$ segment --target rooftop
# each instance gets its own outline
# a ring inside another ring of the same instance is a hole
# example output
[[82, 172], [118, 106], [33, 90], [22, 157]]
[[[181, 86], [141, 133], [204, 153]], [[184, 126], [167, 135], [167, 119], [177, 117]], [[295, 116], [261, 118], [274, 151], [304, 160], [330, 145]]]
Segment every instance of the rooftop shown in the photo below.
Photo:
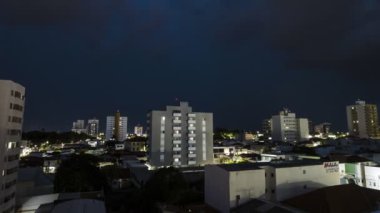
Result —
[[322, 165], [323, 163], [323, 161], [317, 160], [294, 160], [292, 161], [272, 161], [268, 163], [263, 163], [265, 164], [261, 166], [271, 166], [277, 168], [285, 168], [292, 167], [309, 166]]
[[358, 186], [354, 184], [349, 184], [345, 185], [341, 185], [328, 187], [316, 190], [311, 192], [288, 200], [283, 203], [285, 203], [307, 212], [327, 212], [325, 213], [334, 212], [371, 212], [379, 209], [378, 203], [380, 202], [380, 191], [366, 188]]
[[250, 163], [242, 163], [240, 164], [223, 164], [217, 165], [221, 168], [227, 171], [237, 171], [254, 170], [258, 170], [262, 168], [258, 167], [258, 164]]
[[232, 213], [249, 213], [253, 212], [280, 213], [293, 213], [302, 212], [296, 209], [292, 208], [291, 208], [282, 204], [264, 200], [256, 199], [252, 199], [246, 203], [239, 206], [231, 210]]
[[354, 155], [330, 155], [329, 158], [330, 160], [335, 161], [339, 161], [341, 163], [355, 163], [366, 162], [370, 161], [369, 159], [362, 157]]
[[258, 170], [262, 169], [262, 167], [268, 166], [276, 168], [288, 168], [292, 167], [311, 166], [322, 165], [324, 161], [316, 160], [296, 160], [292, 161], [276, 161], [261, 163], [250, 163], [230, 164], [224, 164], [216, 165], [223, 169], [230, 172], [233, 171]]

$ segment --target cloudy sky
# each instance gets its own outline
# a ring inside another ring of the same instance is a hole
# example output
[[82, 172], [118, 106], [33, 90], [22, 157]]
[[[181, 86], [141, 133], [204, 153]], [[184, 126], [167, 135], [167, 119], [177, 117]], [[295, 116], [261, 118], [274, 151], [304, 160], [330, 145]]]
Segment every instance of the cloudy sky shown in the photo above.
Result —
[[380, 105], [380, 89], [378, 85], [380, 74], [380, 0], [321, 0], [315, 1], [293, 0], [194, 0], [111, 0], [5, 0], [0, 2], [0, 78], [11, 79], [24, 85], [27, 89], [27, 102], [25, 120], [25, 129], [69, 130], [73, 120], [96, 117], [101, 120], [104, 128], [105, 116], [119, 110], [130, 118], [130, 125], [145, 123], [147, 110], [160, 109], [169, 104], [175, 104], [176, 99], [189, 101], [195, 111], [209, 111], [214, 113], [216, 127], [259, 129], [262, 120], [276, 113], [284, 107], [288, 107], [302, 117], [307, 117], [316, 123], [330, 121], [336, 130], [346, 130], [345, 106], [360, 98]]

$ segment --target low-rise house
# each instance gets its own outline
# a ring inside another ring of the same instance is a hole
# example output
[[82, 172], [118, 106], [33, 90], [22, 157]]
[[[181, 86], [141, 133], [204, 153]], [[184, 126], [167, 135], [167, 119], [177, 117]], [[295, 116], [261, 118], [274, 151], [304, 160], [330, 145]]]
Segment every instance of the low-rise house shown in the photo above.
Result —
[[230, 212], [231, 208], [235, 208], [253, 199], [264, 199], [276, 202], [281, 201], [310, 192], [314, 190], [328, 186], [340, 185], [339, 162], [335, 161], [325, 162], [315, 161], [282, 161], [267, 163], [251, 163], [239, 164], [217, 165], [209, 165], [205, 167], [205, 202], [209, 205], [221, 212]]
[[224, 165], [210, 165], [205, 167], [205, 202], [221, 212], [229, 212], [231, 208], [237, 207], [241, 204], [247, 202], [253, 198], [265, 198], [265, 170], [253, 164], [228, 164]]

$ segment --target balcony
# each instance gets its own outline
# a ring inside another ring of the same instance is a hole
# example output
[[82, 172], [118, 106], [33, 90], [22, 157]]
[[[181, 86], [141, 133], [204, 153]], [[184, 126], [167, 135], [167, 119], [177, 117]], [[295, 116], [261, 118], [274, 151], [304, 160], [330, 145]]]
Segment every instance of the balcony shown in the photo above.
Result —
[[194, 140], [188, 140], [188, 143], [191, 144], [196, 144], [196, 141]]
[[181, 144], [183, 142], [180, 140], [173, 140], [173, 144]]
[[176, 117], [181, 117], [183, 115], [180, 113], [173, 113], [173, 116]]
[[176, 126], [174, 126], [173, 129], [175, 131], [181, 131], [182, 129], [182, 127]]
[[181, 158], [181, 155], [174, 154], [173, 157], [174, 158], [179, 158], [177, 159]]
[[196, 127], [188, 127], [188, 130], [192, 131], [196, 130]]
[[188, 123], [191, 124], [195, 124], [196, 122], [196, 120], [188, 120]]
[[188, 147], [188, 150], [191, 151], [196, 151], [196, 147]]
[[197, 115], [193, 113], [189, 113], [188, 116], [188, 117], [195, 118], [196, 116]]
[[196, 156], [196, 154], [188, 154], [188, 157], [191, 158], [195, 158]]
[[181, 147], [173, 147], [173, 151], [181, 151], [182, 150]]
[[181, 124], [183, 122], [180, 120], [173, 120], [173, 123], [176, 124]]
[[188, 134], [188, 137], [196, 137], [196, 134], [192, 133], [194, 134], [189, 133], [191, 134]]
[[188, 161], [188, 165], [196, 165], [196, 161]]
[[5, 152], [7, 152], [7, 155], [15, 155], [20, 154], [21, 150], [21, 149], [17, 147], [15, 148], [9, 149]]
[[181, 138], [182, 135], [178, 133], [174, 133], [173, 136], [175, 138]]

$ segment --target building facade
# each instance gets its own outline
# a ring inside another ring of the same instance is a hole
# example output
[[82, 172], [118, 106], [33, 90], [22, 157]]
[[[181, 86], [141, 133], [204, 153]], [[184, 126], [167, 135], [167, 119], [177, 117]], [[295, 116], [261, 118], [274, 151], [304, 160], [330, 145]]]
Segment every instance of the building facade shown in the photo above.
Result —
[[155, 167], [172, 166], [183, 167], [209, 164], [213, 164], [213, 114], [211, 113], [193, 112], [192, 109], [187, 102], [181, 102], [179, 106], [167, 106], [165, 111], [151, 111], [148, 115], [148, 160], [151, 166]]
[[315, 161], [313, 164], [305, 161], [299, 161], [297, 162], [282, 162], [262, 164], [254, 164], [250, 163], [244, 164], [209, 165], [205, 167], [205, 202], [220, 212], [226, 213], [231, 211], [231, 208], [235, 208], [253, 199], [263, 199], [276, 202], [280, 202], [312, 191], [318, 189], [330, 186], [340, 185], [339, 162], [336, 161], [326, 162]]
[[329, 135], [331, 128], [331, 123], [328, 123], [327, 122], [319, 124], [314, 127], [314, 133], [316, 134], [320, 134], [325, 137], [327, 137]]
[[309, 139], [309, 124], [308, 119], [304, 118], [296, 118], [296, 113], [292, 113], [287, 109], [285, 109], [277, 115], [272, 116], [271, 123], [272, 140], [274, 141], [291, 142], [304, 141]]
[[128, 118], [126, 117], [121, 116], [120, 112], [118, 110], [117, 113], [116, 112], [115, 116], [107, 116], [106, 123], [106, 140], [109, 140], [114, 139], [118, 141], [123, 141], [127, 139], [127, 126]]
[[265, 119], [264, 121], [263, 119], [262, 126], [262, 132], [265, 138], [267, 139], [271, 137], [272, 135], [272, 119]]
[[71, 131], [77, 133], [77, 134], [81, 134], [83, 133], [87, 134], [87, 130], [86, 128], [85, 121], [83, 120], [78, 120], [73, 122], [73, 126]]
[[143, 136], [144, 132], [143, 131], [143, 127], [139, 125], [138, 125], [134, 127], [134, 134], [138, 136]]
[[15, 212], [15, 199], [17, 176], [18, 167], [20, 150], [17, 144], [21, 141], [24, 110], [25, 96], [25, 88], [19, 84], [8, 80], [0, 80], [0, 145], [1, 143], [0, 150], [0, 170], [2, 174], [0, 177], [0, 182], [1, 186], [0, 191], [0, 212]]
[[289, 164], [273, 163], [268, 166], [263, 166], [266, 173], [266, 192], [265, 196], [267, 200], [279, 202], [304, 194], [323, 187], [340, 185], [339, 161], [333, 161], [332, 162], [296, 164], [290, 162]]
[[351, 105], [346, 107], [347, 119], [348, 127], [350, 135], [357, 136], [361, 138], [380, 138], [380, 133], [378, 123], [378, 117], [377, 106], [373, 104], [368, 104], [364, 101], [358, 100], [355, 105]]
[[95, 119], [90, 119], [88, 120], [87, 129], [87, 134], [93, 137], [98, 137], [99, 135], [99, 120], [94, 118]]
[[223, 164], [225, 165], [208, 165], [205, 169], [205, 202], [220, 212], [225, 213], [229, 213], [231, 208], [237, 207], [241, 204], [248, 202], [251, 198], [264, 198], [265, 194], [265, 170], [253, 165]]

